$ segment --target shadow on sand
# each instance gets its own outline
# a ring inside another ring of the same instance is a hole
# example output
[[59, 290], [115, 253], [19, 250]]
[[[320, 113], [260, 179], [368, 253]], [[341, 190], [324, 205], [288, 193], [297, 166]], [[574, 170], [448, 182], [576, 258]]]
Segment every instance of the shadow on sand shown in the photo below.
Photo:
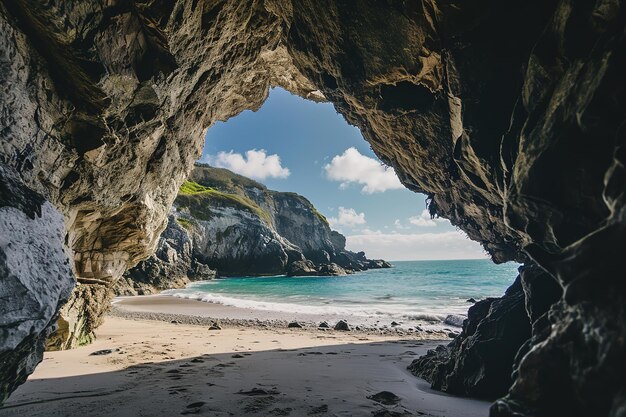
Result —
[[[431, 390], [425, 381], [416, 378], [405, 370], [410, 361], [437, 343], [411, 340], [398, 340], [361, 344], [349, 344], [289, 350], [278, 349], [255, 352], [236, 352], [204, 355], [177, 360], [138, 364], [118, 371], [60, 378], [30, 380], [16, 391], [0, 411], [1, 417], [26, 416], [160, 416], [190, 415], [221, 416], [395, 416], [482, 417], [487, 415], [489, 403], [450, 396]], [[375, 398], [379, 401], [367, 398], [383, 391], [393, 392]], [[113, 351], [111, 357], [125, 354]]]

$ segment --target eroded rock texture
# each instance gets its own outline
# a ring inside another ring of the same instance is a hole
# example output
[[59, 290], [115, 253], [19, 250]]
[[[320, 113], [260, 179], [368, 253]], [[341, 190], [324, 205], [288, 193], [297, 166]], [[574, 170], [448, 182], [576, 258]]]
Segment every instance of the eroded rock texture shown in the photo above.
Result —
[[[532, 333], [511, 364], [513, 384], [507, 396], [494, 404], [493, 416], [623, 415], [626, 402], [624, 381], [625, 296], [621, 259], [626, 245], [624, 201], [625, 177], [624, 4], [616, 0], [483, 1], [471, 2], [427, 0], [414, 2], [302, 0], [231, 1], [141, 0], [98, 2], [7, 0], [0, 3], [0, 162], [16, 170], [24, 184], [49, 200], [65, 217], [67, 247], [73, 252], [75, 273], [80, 284], [111, 286], [128, 268], [154, 251], [175, 194], [200, 151], [203, 130], [216, 120], [224, 120], [247, 108], [259, 108], [270, 85], [279, 85], [310, 99], [331, 101], [350, 123], [358, 126], [382, 160], [393, 167], [406, 187], [429, 195], [431, 214], [445, 217], [484, 245], [495, 261], [534, 262], [547, 273], [541, 279], [520, 279]], [[553, 305], [551, 296], [555, 282], [563, 293]], [[477, 339], [459, 346], [479, 346]]]
[[[469, 308], [467, 318], [464, 322], [462, 333], [447, 346], [440, 346], [426, 355], [413, 361], [409, 368], [415, 374], [431, 382], [433, 388], [455, 394], [489, 399], [493, 399], [505, 395], [512, 382], [513, 365], [523, 345], [529, 342], [532, 326], [542, 326], [546, 319], [546, 314], [550, 306], [558, 300], [561, 294], [561, 288], [549, 275], [536, 265], [520, 267], [520, 274], [512, 285], [501, 298], [489, 298], [479, 301]], [[527, 294], [534, 294], [532, 298]]]
[[22, 383], [42, 359], [46, 338], [54, 329], [59, 310], [68, 297], [75, 284], [67, 254], [61, 242], [63, 235], [63, 217], [42, 196], [23, 187], [15, 173], [0, 165], [0, 402], [4, 401], [11, 392]]
[[160, 237], [157, 249], [153, 255], [127, 271], [114, 287], [115, 295], [141, 295], [154, 294], [169, 288], [183, 288], [192, 281], [213, 279], [216, 275], [216, 271], [200, 261], [193, 253], [193, 241], [188, 230], [180, 223], [175, 211], [168, 218], [168, 225]]

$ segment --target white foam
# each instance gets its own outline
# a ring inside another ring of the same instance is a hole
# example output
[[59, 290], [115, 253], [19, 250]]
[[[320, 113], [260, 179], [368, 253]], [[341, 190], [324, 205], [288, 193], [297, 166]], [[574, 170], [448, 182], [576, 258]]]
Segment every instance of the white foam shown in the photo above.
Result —
[[398, 321], [408, 326], [419, 324], [428, 328], [439, 330], [444, 327], [444, 320], [448, 314], [442, 312], [422, 311], [407, 311], [406, 306], [399, 305], [371, 304], [367, 306], [360, 305], [354, 306], [338, 305], [315, 305], [238, 298], [200, 291], [194, 291], [190, 287], [186, 289], [178, 290], [166, 290], [160, 294], [164, 295], [245, 309], [294, 314], [306, 314], [324, 316], [335, 316], [352, 320], [357, 322], [370, 323], [381, 321]]

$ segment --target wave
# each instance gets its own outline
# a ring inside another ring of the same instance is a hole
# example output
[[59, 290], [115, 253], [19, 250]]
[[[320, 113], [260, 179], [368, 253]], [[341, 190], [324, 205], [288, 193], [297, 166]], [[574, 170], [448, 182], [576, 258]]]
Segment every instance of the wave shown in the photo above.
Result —
[[388, 305], [371, 305], [367, 306], [359, 305], [360, 307], [331, 305], [326, 304], [320, 305], [301, 304], [284, 302], [264, 301], [226, 296], [204, 292], [179, 290], [166, 290], [160, 294], [169, 296], [246, 309], [298, 314], [307, 314], [323, 316], [357, 317], [362, 319], [381, 320], [417, 321], [435, 324], [443, 324], [445, 319], [449, 315], [432, 312], [413, 312], [407, 313], [406, 308], [399, 306], [391, 311]]
[[389, 294], [385, 294], [387, 295], [374, 297], [374, 299], [381, 300], [390, 300], [394, 298], [393, 295]]
[[447, 315], [443, 314], [429, 313], [420, 313], [416, 314], [406, 314], [402, 317], [408, 320], [423, 321], [435, 323], [443, 323]]

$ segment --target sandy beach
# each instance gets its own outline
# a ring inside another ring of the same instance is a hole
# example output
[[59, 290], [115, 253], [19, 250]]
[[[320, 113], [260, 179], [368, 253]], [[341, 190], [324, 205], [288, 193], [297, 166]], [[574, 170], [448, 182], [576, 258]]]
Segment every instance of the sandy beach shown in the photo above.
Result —
[[[97, 332], [98, 339], [93, 344], [69, 351], [47, 352], [43, 362], [23, 385], [13, 394], [0, 411], [0, 416], [167, 416], [193, 414], [210, 416], [393, 416], [482, 417], [488, 414], [489, 403], [450, 396], [431, 390], [426, 382], [411, 375], [405, 368], [413, 359], [442, 342], [429, 340], [426, 332], [400, 332], [377, 334], [370, 332], [322, 330], [309, 325], [299, 328], [287, 328], [283, 320], [262, 316], [257, 321], [227, 307], [165, 297], [152, 297], [117, 304], [114, 315], [109, 315]], [[210, 330], [208, 323], [219, 318], [221, 330]], [[305, 324], [313, 317], [298, 317]]]

